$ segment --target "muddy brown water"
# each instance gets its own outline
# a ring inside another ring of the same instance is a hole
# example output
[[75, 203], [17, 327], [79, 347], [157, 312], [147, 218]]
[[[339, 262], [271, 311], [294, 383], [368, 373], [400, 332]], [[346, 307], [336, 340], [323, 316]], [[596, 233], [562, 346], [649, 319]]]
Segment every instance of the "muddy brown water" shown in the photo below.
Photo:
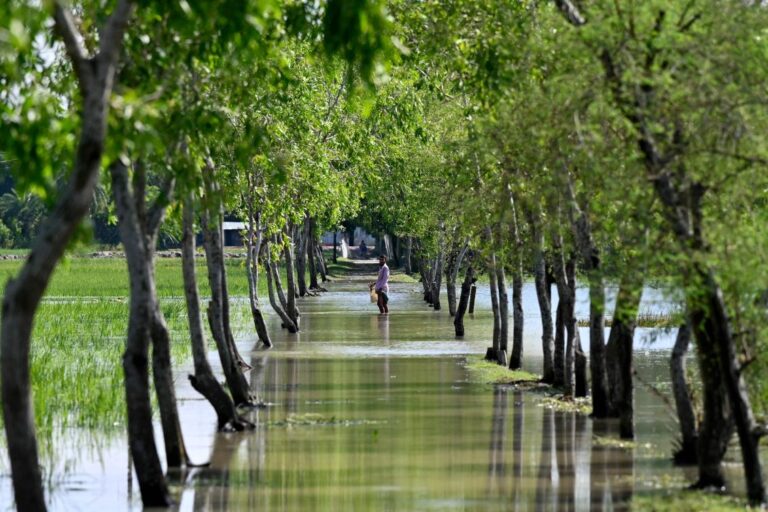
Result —
[[[187, 447], [194, 462], [211, 462], [209, 467], [168, 475], [180, 510], [626, 510], [633, 495], [683, 487], [696, 473], [671, 467], [669, 459], [676, 433], [674, 420], [662, 400], [640, 385], [636, 395], [638, 443], [626, 447], [615, 444], [616, 425], [610, 422], [596, 423], [582, 414], [555, 411], [542, 405], [542, 394], [469, 382], [466, 359], [484, 352], [492, 329], [487, 290], [480, 290], [477, 315], [467, 319], [467, 337], [456, 341], [447, 311], [435, 312], [424, 305], [415, 285], [393, 284], [389, 317], [377, 316], [362, 277], [331, 284], [328, 294], [300, 300], [302, 333], [292, 336], [280, 330], [272, 314], [270, 320], [275, 348], [269, 351], [255, 349], [252, 336], [238, 341], [254, 367], [249, 376], [252, 388], [269, 406], [248, 414], [258, 427], [252, 433], [216, 434], [214, 412], [187, 384], [188, 367], [180, 368], [177, 375], [179, 405]], [[137, 510], [142, 507], [123, 432], [109, 434], [71, 429], [57, 435], [52, 452], [43, 455], [49, 503], [53, 510]], [[637, 368], [642, 378], [664, 390], [668, 383], [666, 350], [675, 334], [647, 328], [638, 334]], [[526, 368], [535, 372], [540, 368], [538, 318], [532, 286], [526, 285]], [[8, 464], [4, 450], [0, 458], [0, 510], [13, 507]], [[649, 291], [644, 307], [654, 313], [673, 307], [659, 291]], [[734, 491], [741, 491], [737, 464], [731, 463]], [[216, 365], [215, 351], [208, 357]]]

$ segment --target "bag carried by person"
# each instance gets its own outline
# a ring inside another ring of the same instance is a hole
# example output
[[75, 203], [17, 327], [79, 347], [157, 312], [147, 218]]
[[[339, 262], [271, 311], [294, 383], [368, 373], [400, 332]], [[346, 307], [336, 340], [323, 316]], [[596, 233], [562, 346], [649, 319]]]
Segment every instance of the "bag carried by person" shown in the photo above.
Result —
[[371, 303], [377, 303], [378, 301], [378, 295], [374, 288], [370, 288], [370, 299]]

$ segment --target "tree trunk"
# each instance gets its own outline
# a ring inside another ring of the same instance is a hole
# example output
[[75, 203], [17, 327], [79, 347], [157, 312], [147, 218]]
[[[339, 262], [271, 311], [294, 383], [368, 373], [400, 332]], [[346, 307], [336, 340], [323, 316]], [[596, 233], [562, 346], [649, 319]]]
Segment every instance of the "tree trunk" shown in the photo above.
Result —
[[471, 286], [470, 292], [470, 296], [468, 312], [471, 315], [475, 314], [474, 313], [475, 302], [476, 296], [476, 290], [477, 288], [475, 283], [473, 282]]
[[670, 360], [670, 371], [672, 387], [681, 434], [679, 449], [675, 452], [673, 458], [676, 465], [689, 465], [698, 463], [697, 451], [698, 441], [698, 431], [696, 414], [692, 402], [686, 375], [686, 358], [691, 336], [691, 330], [689, 324], [685, 323], [680, 326]]
[[629, 439], [634, 437], [633, 418], [633, 375], [632, 358], [634, 331], [642, 293], [642, 283], [634, 274], [628, 274], [621, 280], [617, 296], [609, 338], [605, 353], [608, 398], [609, 402], [608, 411], [612, 417], [620, 417], [620, 436]]
[[147, 304], [149, 317], [139, 321], [148, 322], [152, 348], [152, 374], [159, 406], [165, 444], [166, 460], [169, 467], [180, 467], [189, 462], [182, 434], [175, 395], [170, 348], [170, 336], [156, 294], [154, 261], [157, 238], [174, 185], [174, 180], [166, 181], [157, 200], [147, 210], [146, 199], [146, 170], [140, 162], [134, 166], [133, 187], [129, 187], [127, 167], [119, 159], [110, 167], [115, 204], [120, 220], [119, 228], [129, 270], [130, 281], [138, 281], [131, 289], [141, 290], [141, 297]]
[[256, 183], [249, 183], [249, 188], [247, 195], [248, 227], [246, 257], [246, 271], [249, 289], [249, 302], [253, 321], [259, 340], [265, 347], [269, 348], [273, 346], [260, 305], [258, 295], [258, 254], [260, 253], [263, 240], [263, 231], [261, 225], [261, 212], [255, 212], [255, 199], [253, 189]]
[[309, 216], [306, 214], [304, 220], [300, 228], [298, 226], [295, 230], [295, 252], [294, 257], [296, 274], [295, 277], [295, 282], [298, 287], [299, 296], [303, 297], [306, 296], [308, 291], [306, 281], [308, 242], [310, 229]]
[[510, 369], [518, 369], [522, 367], [523, 353], [523, 336], [524, 328], [523, 291], [522, 255], [515, 262], [513, 269], [513, 296], [512, 300], [513, 310], [513, 346], [510, 361]]
[[407, 237], [405, 252], [404, 257], [404, 270], [407, 275], [411, 275], [413, 271], [411, 263], [413, 240], [414, 239], [410, 236]]
[[299, 312], [296, 303], [296, 282], [294, 276], [294, 266], [293, 243], [289, 237], [288, 241], [283, 250], [286, 268], [286, 271], [287, 289], [288, 287], [286, 312], [295, 324], [298, 329], [299, 325]]
[[[592, 268], [588, 274], [590, 301], [590, 357], [589, 357], [591, 377], [593, 412], [594, 418], [605, 418], [613, 415], [609, 399], [606, 373], [604, 321], [605, 299], [604, 283], [598, 269]], [[631, 378], [631, 373], [628, 395], [632, 400]], [[631, 339], [630, 341], [629, 366], [631, 371]], [[632, 404], [628, 404], [631, 424], [631, 416]], [[621, 392], [622, 400], [627, 396], [626, 392]], [[619, 353], [624, 353], [624, 346]]]
[[454, 319], [455, 335], [458, 337], [464, 336], [464, 316], [467, 309], [470, 295], [470, 291], [476, 279], [474, 275], [474, 270], [470, 261], [467, 267], [465, 278], [462, 284], [460, 298], [456, 314]]
[[307, 241], [307, 258], [310, 281], [309, 285], [309, 289], [313, 291], [319, 291], [320, 287], [317, 279], [318, 273], [318, 265], [316, 262], [316, 257], [317, 253], [315, 243], [314, 236], [310, 231], [310, 235]]
[[499, 309], [498, 288], [496, 282], [496, 260], [495, 253], [491, 253], [488, 262], [487, 271], [489, 278], [489, 284], [491, 297], [493, 320], [492, 346], [487, 351], [485, 359], [498, 362], [499, 358], [500, 338], [500, 318]]
[[332, 260], [334, 264], [337, 263], [337, 232], [338, 231], [334, 230], [333, 237], [333, 251]]
[[327, 264], [324, 255], [323, 251], [322, 244], [316, 241], [315, 245], [317, 256], [318, 268], [320, 272], [322, 282], [324, 283], [328, 281], [328, 276], [327, 278], [328, 271]]
[[554, 236], [554, 261], [553, 270], [558, 293], [558, 315], [565, 332], [558, 333], [556, 340], [554, 358], [555, 386], [562, 382], [565, 396], [575, 397], [574, 364], [576, 346], [577, 326], [574, 313], [575, 291], [575, 258], [570, 256], [566, 263], [562, 250], [562, 238], [557, 232]]
[[204, 244], [209, 285], [211, 294], [207, 312], [208, 320], [212, 335], [215, 341], [229, 390], [236, 405], [251, 404], [252, 400], [248, 388], [247, 382], [238, 363], [237, 356], [231, 351], [230, 342], [226, 333], [224, 294], [223, 289], [223, 257], [221, 241], [220, 221], [204, 211], [202, 227], [204, 235]]
[[556, 308], [555, 319], [554, 354], [554, 380], [553, 384], [560, 387], [564, 386], [565, 376], [565, 338], [566, 340], [564, 317], [564, 302], [559, 300]]
[[[152, 500], [168, 506], [170, 499], [155, 445], [149, 386], [149, 348], [153, 330], [156, 297], [151, 279], [152, 268], [147, 261], [147, 254], [139, 218], [145, 219], [142, 203], [139, 215], [135, 206], [137, 198], [144, 202], [144, 191], [137, 191], [133, 198], [129, 191], [127, 169], [120, 160], [111, 165], [112, 186], [118, 217], [118, 224], [129, 270], [130, 304], [126, 349], [123, 359], [125, 378], [129, 444], [143, 499], [146, 503], [145, 488]], [[169, 418], [163, 414], [163, 428], [165, 437], [170, 437], [171, 452], [167, 454], [173, 462], [177, 462], [173, 452], [174, 442], [170, 427], [166, 422]], [[159, 361], [153, 352], [153, 366]]]
[[[759, 454], [759, 434], [741, 371], [741, 364], [737, 355], [721, 290], [711, 270], [704, 267], [698, 261], [691, 264], [692, 276], [699, 286], [686, 298], [699, 349], [699, 355], [702, 366], [702, 379], [715, 380], [712, 374], [704, 375], [704, 370], [719, 363], [719, 380], [723, 385], [730, 407], [730, 415], [738, 431], [749, 501], [754, 504], [765, 502], [765, 491]], [[702, 464], [709, 465], [701, 450], [699, 454], [700, 471]], [[705, 436], [705, 425], [701, 425], [700, 440]], [[707, 407], [705, 394], [705, 408]]]
[[253, 425], [238, 416], [233, 402], [214, 375], [208, 361], [205, 338], [201, 317], [199, 297], [195, 271], [195, 248], [194, 215], [192, 205], [193, 199], [191, 195], [185, 198], [183, 209], [182, 266], [185, 296], [187, 308], [195, 375], [189, 375], [190, 382], [194, 389], [206, 398], [215, 410], [217, 417], [217, 426], [219, 431], [225, 431], [242, 430]]
[[431, 296], [433, 308], [437, 311], [441, 309], [440, 296], [444, 255], [443, 251], [441, 249], [436, 258], [435, 266], [433, 268], [434, 274], [432, 284], [433, 284]]
[[498, 291], [499, 295], [499, 313], [500, 321], [498, 363], [507, 367], [508, 333], [508, 321], [509, 317], [508, 306], [508, 295], [503, 262], [498, 265], [496, 270]]
[[[273, 309], [281, 319], [283, 328], [285, 328], [291, 333], [299, 332], [297, 326], [286, 312], [284, 308], [286, 303], [280, 282], [279, 271], [276, 264], [272, 262], [269, 247], [267, 247], [264, 253], [266, 273], [267, 277], [269, 300]], [[276, 297], [275, 287], [277, 288], [281, 296], [280, 303]]]
[[456, 282], [465, 256], [468, 250], [468, 244], [465, 244], [455, 257], [451, 259], [451, 266], [446, 268], [446, 284], [449, 307], [449, 312], [450, 316], [455, 316], [456, 312]]
[[[51, 277], [73, 234], [88, 211], [98, 179], [106, 134], [108, 112], [115, 70], [121, 51], [127, 24], [133, 9], [133, 3], [128, 0], [120, 0], [101, 32], [98, 53], [91, 58], [87, 56], [71, 13], [59, 3], [54, 4], [54, 21], [56, 31], [62, 38], [66, 52], [72, 63], [82, 97], [81, 114], [81, 132], [77, 144], [73, 169], [67, 185], [51, 213], [44, 221], [24, 264], [15, 278], [7, 282], [3, 299], [0, 339], [0, 366], [3, 415], [16, 506], [19, 511], [40, 511], [46, 509], [39, 459], [31, 394], [29, 362], [32, 327], [36, 311]], [[170, 501], [162, 474], [151, 486], [146, 476], [153, 468], [150, 460], [141, 479], [144, 504], [166, 506]]]
[[456, 261], [458, 256], [457, 252], [452, 250], [449, 254], [445, 265], [446, 293], [448, 304], [449, 314], [452, 318], [456, 313], [456, 285], [454, 269], [456, 266]]
[[510, 231], [510, 238], [514, 245], [514, 255], [512, 259], [512, 271], [513, 293], [512, 301], [513, 309], [513, 346], [510, 361], [510, 369], [518, 369], [522, 367], [524, 321], [522, 295], [523, 287], [523, 256], [524, 246], [520, 231], [515, 196], [509, 183], [506, 183], [506, 188], [509, 192], [510, 210], [511, 214]]
[[580, 335], [577, 328], [575, 332], [575, 344], [574, 357], [575, 361], [574, 365], [575, 385], [575, 397], [584, 397], [588, 396], [587, 362], [587, 357], [583, 350], [580, 339]]
[[554, 383], [556, 374], [553, 360], [554, 350], [553, 327], [550, 295], [547, 290], [548, 286], [547, 280], [546, 263], [544, 256], [544, 241], [543, 234], [537, 222], [531, 221], [534, 243], [534, 280], [542, 324], [542, 334], [543, 366], [542, 381], [548, 383]]

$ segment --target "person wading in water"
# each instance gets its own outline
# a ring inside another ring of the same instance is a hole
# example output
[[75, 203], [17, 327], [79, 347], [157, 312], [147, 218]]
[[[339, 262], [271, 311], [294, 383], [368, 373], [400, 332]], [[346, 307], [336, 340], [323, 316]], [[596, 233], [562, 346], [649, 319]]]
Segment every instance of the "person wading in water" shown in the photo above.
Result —
[[386, 263], [387, 259], [385, 255], [379, 256], [379, 270], [377, 280], [373, 283], [371, 283], [370, 287], [375, 289], [378, 297], [377, 304], [381, 314], [388, 315], [388, 281], [390, 274], [390, 270]]

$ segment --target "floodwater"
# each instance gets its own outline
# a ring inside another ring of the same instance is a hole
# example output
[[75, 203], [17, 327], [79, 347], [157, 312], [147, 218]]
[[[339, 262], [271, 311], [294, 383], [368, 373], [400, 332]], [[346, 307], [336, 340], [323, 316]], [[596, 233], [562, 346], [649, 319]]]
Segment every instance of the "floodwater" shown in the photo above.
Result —
[[[300, 301], [302, 333], [292, 336], [280, 330], [273, 314], [270, 318], [274, 350], [253, 350], [254, 338], [240, 339], [239, 346], [254, 367], [249, 374], [252, 389], [268, 406], [247, 414], [258, 427], [250, 433], [217, 434], [213, 410], [191, 388], [186, 377], [190, 368], [180, 368], [177, 378], [179, 405], [188, 450], [194, 462], [210, 462], [209, 467], [168, 475], [180, 510], [593, 510], [625, 510], [636, 493], [653, 493], [664, 487], [682, 487], [695, 474], [672, 467], [669, 461], [677, 431], [667, 404], [640, 385], [636, 395], [638, 442], [628, 447], [617, 446], [614, 422], [595, 422], [581, 414], [555, 411], [542, 405], [543, 394], [506, 387], [470, 383], [465, 365], [467, 357], [484, 353], [492, 330], [486, 289], [479, 292], [476, 316], [466, 319], [467, 337], [457, 342], [447, 311], [435, 312], [425, 306], [415, 285], [392, 285], [390, 316], [378, 317], [362, 280], [332, 283], [330, 292]], [[52, 510], [139, 510], [141, 503], [122, 428], [110, 434], [69, 430], [55, 440], [54, 450], [43, 459]], [[674, 333], [648, 330], [639, 334], [637, 365], [639, 376], [663, 390], [667, 384], [667, 351]], [[531, 286], [526, 286], [526, 369], [540, 371], [538, 310]], [[13, 507], [8, 466], [4, 452], [0, 457], [0, 510]], [[651, 312], [662, 312], [674, 307], [660, 292], [649, 292], [643, 307]], [[734, 474], [735, 491], [741, 491], [738, 474]], [[208, 356], [216, 368], [214, 351]]]

